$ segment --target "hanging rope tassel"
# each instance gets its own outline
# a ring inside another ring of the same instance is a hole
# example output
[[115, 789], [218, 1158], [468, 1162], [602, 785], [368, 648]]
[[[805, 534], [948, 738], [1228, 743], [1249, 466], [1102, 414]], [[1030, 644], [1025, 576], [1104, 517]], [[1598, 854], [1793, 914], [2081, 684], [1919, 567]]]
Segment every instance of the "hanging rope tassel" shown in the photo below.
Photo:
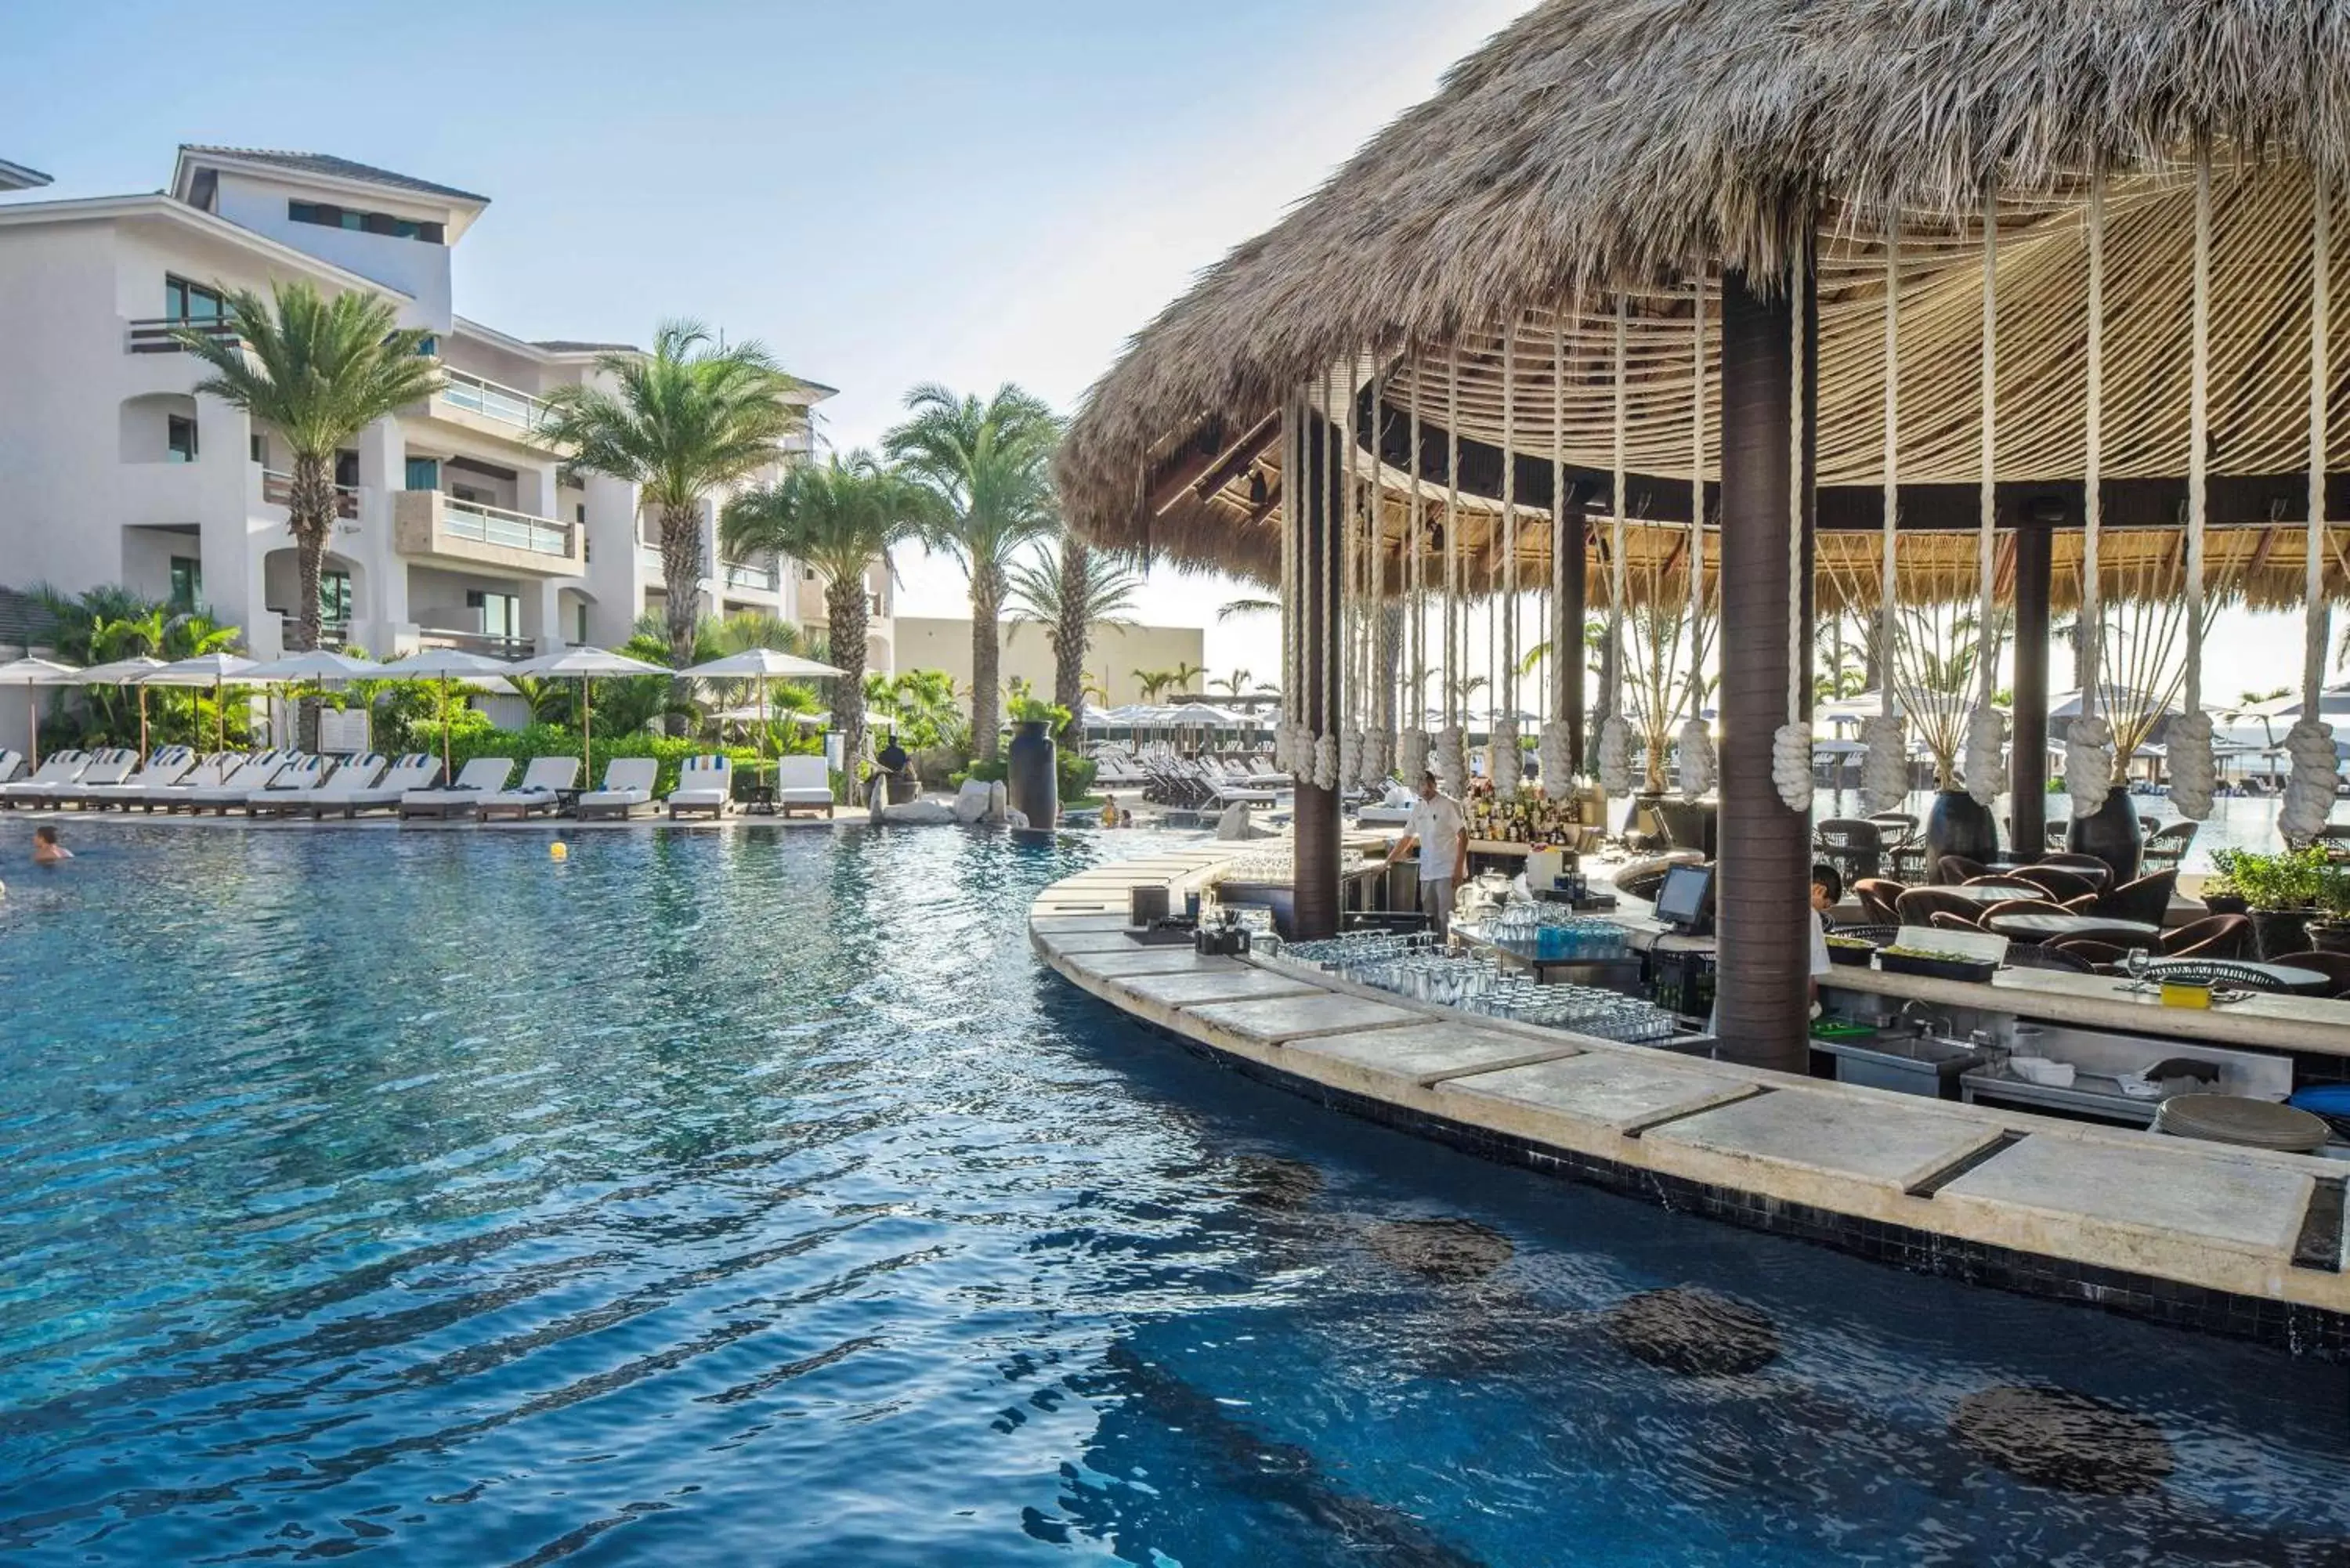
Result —
[[2074, 819], [2094, 816], [2105, 805], [2115, 784], [2116, 748], [2111, 724], [2098, 711], [2102, 624], [2101, 581], [2104, 259], [2104, 171], [2093, 172], [2088, 215], [2088, 286], [2086, 340], [2085, 511], [2082, 604], [2076, 622], [2082, 689], [2081, 711], [2067, 729], [2064, 781]]
[[1970, 794], [1987, 809], [2006, 788], [2006, 723], [1991, 701], [1998, 645], [1994, 617], [1996, 399], [1996, 325], [1997, 213], [1995, 189], [1985, 194], [1981, 409], [1981, 442], [1978, 562], [1979, 571], [1979, 700], [1970, 717], [1965, 745], [1965, 775]]
[[1791, 388], [1787, 635], [1788, 696], [1786, 722], [1773, 733], [1773, 780], [1783, 802], [1791, 812], [1809, 816], [1813, 796], [1813, 735], [1809, 720], [1808, 675], [1803, 656], [1804, 620], [1804, 394], [1806, 375], [1804, 302], [1806, 257], [1799, 245], [1793, 264], [1791, 289]]
[[1504, 325], [1503, 338], [1502, 539], [1503, 557], [1498, 584], [1489, 578], [1491, 614], [1502, 623], [1495, 633], [1500, 646], [1490, 690], [1496, 702], [1485, 763], [1497, 801], [1509, 801], [1517, 795], [1523, 778], [1516, 706], [1515, 630], [1517, 609], [1515, 472], [1515, 325], [1513, 320]]
[[2186, 556], [2187, 647], [2182, 713], [2166, 731], [2173, 805], [2189, 820], [2200, 822], [2210, 815], [2217, 782], [2212, 719], [2202, 704], [2202, 648], [2205, 628], [2205, 534], [2208, 512], [2209, 395], [2210, 368], [2209, 332], [2211, 237], [2210, 160], [2208, 144], [2198, 151], [2194, 244], [2190, 401], [2189, 504]]
[[2323, 568], [2327, 530], [2324, 490], [2329, 429], [2330, 235], [2331, 183], [2323, 171], [2314, 174], [2309, 495], [2304, 560], [2304, 659], [2302, 718], [2292, 729], [2285, 742], [2293, 765], [2278, 815], [2278, 830], [2288, 845], [2298, 849], [2312, 841], [2328, 821], [2336, 794], [2339, 765], [2333, 727], [2319, 718], [2330, 640], [2330, 618], [2324, 591]]
[[1549, 719], [1539, 733], [1538, 754], [1542, 791], [1552, 801], [1573, 795], [1575, 783], [1570, 773], [1573, 733], [1565, 717], [1568, 706], [1568, 638], [1581, 639], [1582, 627], [1566, 625], [1566, 572], [1584, 572], [1579, 526], [1573, 540], [1568, 539], [1565, 437], [1566, 355], [1565, 316], [1563, 307], [1554, 322], [1552, 377], [1553, 397], [1553, 468], [1550, 584], [1549, 588]]
[[1898, 322], [1900, 279], [1899, 210], [1898, 204], [1888, 207], [1886, 234], [1887, 254], [1883, 358], [1885, 369], [1883, 479], [1879, 610], [1876, 630], [1881, 711], [1864, 720], [1859, 739], [1866, 749], [1863, 767], [1863, 799], [1871, 813], [1898, 811], [1905, 803], [1909, 790], [1909, 763], [1905, 721], [1895, 711], [1896, 615], [1898, 583]]
[[1622, 713], [1623, 623], [1626, 592], [1626, 524], [1627, 470], [1627, 297], [1619, 295], [1617, 298], [1613, 350], [1613, 446], [1610, 505], [1610, 588], [1608, 634], [1610, 680], [1602, 694], [1604, 716], [1599, 730], [1596, 763], [1601, 790], [1607, 795], [1627, 795], [1632, 789], [1630, 730]]

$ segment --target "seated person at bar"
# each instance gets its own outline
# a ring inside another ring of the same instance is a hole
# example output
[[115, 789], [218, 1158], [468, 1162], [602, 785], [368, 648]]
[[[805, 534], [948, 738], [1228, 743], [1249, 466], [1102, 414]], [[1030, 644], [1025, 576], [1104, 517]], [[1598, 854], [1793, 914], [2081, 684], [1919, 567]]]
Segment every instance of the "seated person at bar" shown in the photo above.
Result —
[[1429, 917], [1430, 929], [1440, 937], [1447, 934], [1455, 888], [1466, 874], [1468, 852], [1467, 823], [1459, 805], [1441, 794], [1433, 771], [1423, 774], [1418, 802], [1412, 806], [1401, 836], [1386, 857], [1389, 865], [1400, 859], [1416, 843], [1419, 851], [1419, 894], [1421, 909]]
[[1824, 929], [1832, 929], [1835, 924], [1834, 912], [1844, 898], [1844, 886], [1840, 873], [1829, 862], [1815, 862], [1812, 869], [1810, 900], [1812, 909]]

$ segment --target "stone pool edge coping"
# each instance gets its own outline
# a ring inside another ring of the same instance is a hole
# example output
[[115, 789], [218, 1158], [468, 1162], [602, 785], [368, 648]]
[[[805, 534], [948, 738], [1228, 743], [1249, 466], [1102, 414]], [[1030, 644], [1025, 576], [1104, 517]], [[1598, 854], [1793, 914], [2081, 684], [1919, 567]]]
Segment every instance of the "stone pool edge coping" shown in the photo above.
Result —
[[[2344, 1273], [2343, 1165], [2310, 1157], [2267, 1154], [1908, 1096], [1456, 1013], [1318, 975], [1249, 960], [1167, 961], [1137, 972], [1128, 955], [1187, 950], [1107, 946], [1107, 933], [1123, 929], [1128, 888], [1163, 885], [1177, 900], [1248, 847], [1217, 844], [1095, 867], [1044, 889], [1030, 908], [1031, 948], [1063, 980], [1196, 1054], [1330, 1107], [1471, 1152], [1679, 1210], [1969, 1283], [2098, 1306], [2179, 1327], [2254, 1340], [2298, 1353], [2350, 1360], [2350, 1274]], [[1655, 1079], [1687, 1075], [1688, 1105], [1643, 1125], [1616, 1126], [1478, 1092], [1474, 1080], [1513, 1069], [1492, 1066], [1437, 1075], [1431, 1083], [1315, 1051], [1336, 1035], [1360, 1050], [1386, 1029], [1520, 1038], [1594, 1069]], [[2043, 1165], [2073, 1163], [2089, 1186], [2176, 1168], [2189, 1209], [2214, 1177], [2247, 1184], [2245, 1204], [2292, 1232], [2222, 1238], [2116, 1213], [2113, 1202], [2071, 1201], [2064, 1191], [2018, 1192], [1969, 1178], [2029, 1140]], [[1950, 1168], [1891, 1178], [1836, 1168], [1834, 1150], [1798, 1158], [1710, 1143], [1698, 1128], [1753, 1111], [1765, 1095], [1817, 1096], [1784, 1106], [1960, 1148]], [[1285, 1041], [1243, 1032], [1204, 1015], [1223, 989], [1269, 1008], [1374, 1002], [1399, 1016], [1359, 1026], [1292, 1028]], [[1183, 977], [1193, 975], [1203, 1000], [1180, 1000]], [[1180, 999], [1157, 1001], [1134, 988], [1152, 984]]]

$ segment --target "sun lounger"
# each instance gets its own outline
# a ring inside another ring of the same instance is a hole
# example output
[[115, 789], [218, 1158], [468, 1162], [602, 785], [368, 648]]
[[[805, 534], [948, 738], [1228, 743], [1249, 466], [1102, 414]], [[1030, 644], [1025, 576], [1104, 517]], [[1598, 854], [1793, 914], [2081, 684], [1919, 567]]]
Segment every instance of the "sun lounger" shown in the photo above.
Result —
[[231, 809], [244, 805], [252, 793], [267, 787], [276, 776], [297, 760], [291, 752], [269, 752], [244, 763], [217, 785], [159, 791], [169, 811], [184, 806], [198, 816], [210, 808], [225, 816]]
[[304, 801], [327, 782], [335, 770], [328, 758], [311, 756], [299, 759], [279, 774], [267, 787], [250, 793], [244, 803], [247, 815], [256, 817], [272, 815], [291, 815], [302, 809]]
[[522, 820], [536, 813], [552, 815], [560, 804], [558, 793], [572, 790], [577, 780], [580, 760], [571, 757], [545, 756], [533, 759], [527, 765], [519, 786], [490, 794], [479, 803], [479, 811], [484, 821], [504, 815]]
[[372, 768], [348, 763], [335, 777], [307, 795], [301, 805], [316, 820], [338, 810], [348, 820], [362, 811], [397, 809], [405, 794], [430, 788], [441, 775], [441, 762], [430, 753], [413, 753], [400, 755], [386, 772], [381, 757], [372, 758]]
[[147, 789], [175, 784], [193, 768], [198, 758], [191, 747], [177, 744], [158, 748], [137, 772], [116, 783], [94, 782], [89, 774], [61, 794], [60, 803], [78, 805], [88, 809], [101, 809], [113, 805], [126, 806], [140, 802]]
[[787, 755], [778, 759], [775, 796], [775, 806], [785, 817], [803, 808], [829, 814], [834, 803], [827, 759], [820, 754]]
[[0, 748], [0, 785], [15, 780], [23, 768], [24, 761], [22, 754], [13, 750]]
[[89, 753], [75, 749], [68, 749], [52, 753], [29, 778], [0, 786], [0, 807], [42, 804], [53, 790], [78, 780], [93, 761]]
[[476, 810], [484, 799], [502, 790], [513, 774], [514, 762], [509, 758], [484, 757], [468, 762], [450, 788], [409, 791], [399, 799], [399, 813], [402, 822], [417, 815], [442, 820], [451, 815], [468, 815]]
[[48, 783], [27, 790], [19, 799], [19, 804], [54, 808], [61, 807], [84, 787], [119, 784], [133, 774], [140, 764], [137, 752], [127, 749], [107, 749], [90, 753], [81, 772], [71, 779]]
[[583, 793], [577, 801], [576, 813], [580, 820], [608, 816], [628, 817], [635, 807], [650, 804], [659, 763], [652, 758], [616, 758], [608, 762], [602, 788]]
[[159, 808], [172, 810], [175, 801], [195, 788], [219, 785], [251, 759], [245, 753], [224, 752], [200, 756], [189, 770], [171, 783], [144, 785], [135, 796], [126, 794], [118, 798], [126, 811], [134, 804], [149, 814]]
[[688, 759], [681, 769], [679, 784], [665, 800], [672, 821], [687, 812], [706, 812], [714, 819], [723, 816], [732, 797], [732, 760], [722, 754], [703, 754]]

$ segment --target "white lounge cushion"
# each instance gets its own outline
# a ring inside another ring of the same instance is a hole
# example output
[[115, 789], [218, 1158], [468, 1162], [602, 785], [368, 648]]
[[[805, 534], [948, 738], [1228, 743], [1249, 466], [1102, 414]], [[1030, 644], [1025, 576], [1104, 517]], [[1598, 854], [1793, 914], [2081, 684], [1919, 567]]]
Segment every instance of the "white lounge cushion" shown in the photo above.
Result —
[[504, 788], [514, 770], [512, 758], [484, 757], [472, 760], [462, 769], [453, 784], [449, 788], [411, 790], [401, 796], [401, 806], [438, 807], [478, 805], [481, 799]]
[[545, 756], [533, 759], [526, 767], [522, 781], [515, 788], [491, 794], [481, 802], [483, 809], [553, 809], [558, 791], [572, 789], [577, 779], [580, 763], [577, 758]]
[[650, 803], [658, 774], [658, 762], [653, 758], [629, 757], [608, 761], [602, 788], [582, 793], [577, 804], [582, 813], [601, 808], [628, 807]]

